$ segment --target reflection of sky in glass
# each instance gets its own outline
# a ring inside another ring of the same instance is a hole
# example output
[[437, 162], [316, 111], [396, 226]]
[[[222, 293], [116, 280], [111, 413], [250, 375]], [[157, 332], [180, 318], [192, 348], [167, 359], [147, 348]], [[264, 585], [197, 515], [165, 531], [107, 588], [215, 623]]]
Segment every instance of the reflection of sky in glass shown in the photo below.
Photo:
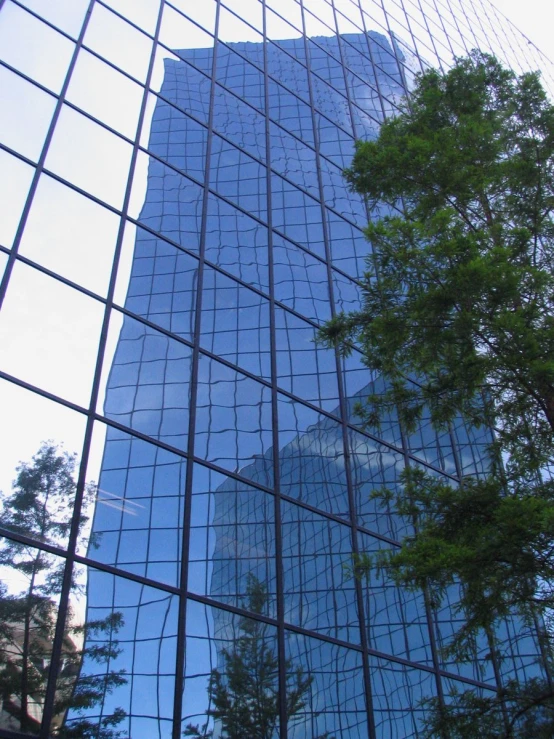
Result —
[[[427, 4], [340, 0], [268, 0], [264, 5], [256, 0], [214, 1], [108, 0], [94, 3], [80, 38], [87, 2], [6, 1], [0, 13], [3, 109], [0, 158], [0, 272], [9, 276], [0, 320], [3, 426], [0, 487], [7, 495], [18, 460], [30, 460], [43, 439], [61, 443], [86, 464], [62, 515], [71, 517], [85, 477], [96, 505], [85, 512], [94, 516], [73, 543], [86, 593], [63, 592], [73, 612], [70, 661], [82, 655], [81, 686], [93, 672], [105, 680], [125, 669], [120, 683], [83, 713], [69, 711], [70, 721], [109, 722], [119, 708], [127, 715], [115, 726], [127, 737], [171, 737], [175, 690], [184, 686], [181, 727], [205, 723], [211, 670], [226, 670], [226, 658], [251, 623], [274, 659], [283, 658], [287, 696], [293, 689], [296, 669], [308, 675], [301, 708], [289, 717], [288, 736], [367, 737], [366, 698], [372, 693], [373, 723], [382, 736], [413, 736], [418, 726], [417, 700], [435, 693], [430, 625], [421, 595], [403, 593], [382, 578], [367, 587], [347, 575], [354, 536], [362, 552], [391, 546], [410, 526], [369, 498], [372, 489], [396, 486], [407, 455], [438, 473], [483, 472], [485, 437], [457, 423], [449, 434], [437, 435], [424, 420], [413, 436], [402, 440], [395, 418], [385, 419], [379, 440], [356, 428], [353, 403], [381, 385], [354, 354], [339, 369], [333, 353], [314, 345], [315, 328], [335, 311], [355, 309], [369, 248], [361, 230], [367, 219], [364, 203], [346, 188], [340, 171], [350, 163], [355, 137], [374, 137], [384, 116], [391, 115], [414, 74], [428, 63], [448, 65], [453, 54], [478, 45], [540, 64], [509, 27], [500, 27], [494, 11], [469, 19], [457, 1], [439, 17]], [[505, 626], [503, 637], [512, 651], [505, 669], [531, 675], [535, 644], [516, 621]], [[436, 638], [442, 644], [452, 635], [454, 592], [437, 615]], [[442, 664], [451, 674], [481, 680], [477, 665]], [[117, 614], [118, 626], [92, 629], [90, 623]], [[254, 581], [266, 593], [257, 607], [250, 598]], [[60, 696], [71, 686], [62, 670], [55, 686]], [[98, 664], [93, 647], [110, 650], [110, 660]], [[74, 628], [82, 620], [90, 622], [86, 640]], [[64, 719], [48, 714], [52, 728]], [[178, 612], [185, 589], [192, 595]]]

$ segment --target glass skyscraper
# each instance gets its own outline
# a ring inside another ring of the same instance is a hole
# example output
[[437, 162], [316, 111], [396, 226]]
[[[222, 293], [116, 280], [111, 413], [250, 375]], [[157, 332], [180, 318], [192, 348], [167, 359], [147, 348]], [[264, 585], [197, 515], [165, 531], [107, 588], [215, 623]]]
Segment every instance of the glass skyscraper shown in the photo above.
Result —
[[[390, 416], [376, 437], [362, 428], [353, 407], [381, 385], [356, 353], [344, 360], [314, 343], [316, 327], [338, 312], [357, 309], [369, 245], [361, 232], [370, 215], [362, 199], [348, 191], [340, 171], [351, 162], [355, 138], [375, 137], [383, 118], [394, 115], [417, 73], [430, 66], [445, 68], [475, 47], [492, 52], [517, 70], [539, 69], [552, 90], [552, 64], [486, 0], [0, 0], [1, 89], [4, 100], [0, 128], [0, 252], [2, 439], [0, 539], [0, 737], [82, 737], [142, 739], [193, 736], [312, 739], [417, 737], [428, 699], [447, 700], [452, 691], [494, 692], [514, 676], [524, 679], [543, 674], [535, 632], [514, 618], [479, 642], [465, 664], [450, 661], [444, 652], [461, 618], [454, 589], [438, 607], [422, 593], [404, 592], [379, 572], [361, 581], [351, 575], [353, 556], [396, 546], [411, 525], [374, 502], [372, 490], [395, 487], [405, 465], [420, 466], [454, 481], [486, 469], [487, 434], [458, 425], [439, 435], [425, 422], [408, 438]], [[502, 659], [491, 660], [491, 639]]]

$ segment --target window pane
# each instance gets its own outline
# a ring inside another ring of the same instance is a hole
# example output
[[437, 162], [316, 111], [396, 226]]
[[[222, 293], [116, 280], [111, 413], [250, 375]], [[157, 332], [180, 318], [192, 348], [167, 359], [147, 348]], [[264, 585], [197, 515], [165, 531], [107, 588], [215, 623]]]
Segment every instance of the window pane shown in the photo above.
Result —
[[71, 102], [129, 138], [134, 138], [137, 127], [144, 89], [90, 53], [82, 49], [79, 54], [67, 93], [67, 99]]
[[46, 161], [46, 166], [66, 179], [116, 208], [122, 207], [128, 177], [132, 151], [131, 145], [92, 121], [68, 107], [64, 107], [59, 118]]
[[43, 173], [40, 179], [26, 224], [20, 247], [21, 253], [65, 277], [101, 295], [106, 294], [110, 278], [119, 225], [119, 217], [91, 200]]
[[2, 111], [0, 119], [0, 141], [5, 145], [19, 152], [36, 162], [39, 158], [48, 129], [55, 107], [55, 98], [6, 68], [0, 65], [0, 96]]
[[52, 278], [19, 262], [14, 268], [0, 318], [0, 341], [4, 349], [1, 369], [82, 406], [88, 406], [97, 353], [104, 308], [100, 303]]
[[2, 22], [0, 26], [0, 44], [4, 61], [55, 92], [59, 92], [65, 78], [74, 47], [72, 42], [24, 10], [9, 2], [2, 9]]
[[19, 223], [34, 172], [34, 168], [3, 150], [0, 150], [0, 243], [6, 247], [11, 248]]
[[188, 587], [191, 591], [237, 607], [248, 601], [249, 590], [255, 581], [264, 586], [266, 596], [260, 604], [260, 612], [265, 616], [276, 617], [275, 542], [274, 515], [275, 500], [273, 496], [199, 465], [195, 465], [194, 472], [191, 520], [189, 574]]

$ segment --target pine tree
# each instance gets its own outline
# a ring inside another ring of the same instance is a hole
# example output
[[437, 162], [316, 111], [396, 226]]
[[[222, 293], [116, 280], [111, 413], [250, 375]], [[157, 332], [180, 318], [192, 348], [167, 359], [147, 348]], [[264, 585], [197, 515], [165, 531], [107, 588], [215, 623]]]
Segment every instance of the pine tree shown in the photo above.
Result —
[[[279, 718], [278, 660], [269, 631], [270, 627], [264, 622], [241, 616], [239, 623], [239, 635], [232, 647], [222, 649], [220, 654], [222, 669], [214, 668], [211, 673], [208, 689], [210, 707], [207, 712], [220, 728], [222, 739], [273, 739]], [[288, 677], [286, 696], [287, 715], [290, 719], [302, 710], [313, 680], [311, 676], [305, 674], [302, 666], [295, 667], [289, 658], [284, 666]], [[248, 575], [247, 594], [243, 607], [255, 614], [264, 614], [268, 596], [267, 587], [252, 575]], [[185, 729], [184, 736], [208, 739], [214, 736], [214, 730], [203, 727], [190, 725]]]
[[[0, 690], [2, 698], [4, 720], [24, 732], [33, 731], [40, 723], [49, 670], [50, 653], [56, 625], [58, 602], [65, 564], [63, 559], [37, 547], [4, 536], [0, 545], [0, 565], [8, 575], [9, 586], [0, 583]], [[11, 494], [3, 499], [0, 526], [6, 530], [39, 543], [64, 548], [70, 530], [75, 492], [75, 456], [59, 450], [53, 443], [43, 443], [30, 463], [19, 463]], [[126, 681], [123, 673], [103, 670], [98, 677], [81, 679], [78, 675], [80, 664], [86, 655], [102, 665], [118, 654], [116, 634], [122, 623], [121, 614], [113, 614], [106, 619], [78, 627], [71, 624], [72, 615], [69, 609], [63, 646], [63, 666], [57, 680], [56, 715], [60, 720], [70, 706], [77, 710], [97, 704], [107, 692]], [[97, 728], [82, 722], [78, 734], [71, 729], [58, 730], [58, 737], [100, 737], [108, 739], [119, 735], [110, 729], [124, 717], [119, 710], [106, 724], [107, 733], [99, 734]], [[82, 636], [91, 633], [102, 634], [104, 645], [93, 650], [76, 646]], [[85, 492], [84, 511], [96, 491], [91, 485]], [[83, 532], [88, 520], [85, 514], [79, 519], [79, 532]], [[75, 581], [72, 586], [74, 593], [79, 589]]]

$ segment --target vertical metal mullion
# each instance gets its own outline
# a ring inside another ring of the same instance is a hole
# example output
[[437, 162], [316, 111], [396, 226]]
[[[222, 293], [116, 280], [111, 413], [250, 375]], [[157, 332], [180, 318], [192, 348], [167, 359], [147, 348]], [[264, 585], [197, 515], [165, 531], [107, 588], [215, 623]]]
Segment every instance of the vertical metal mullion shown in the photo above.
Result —
[[263, 41], [265, 124], [266, 168], [268, 255], [270, 318], [271, 386], [273, 465], [275, 497], [274, 495], [276, 577], [278, 630], [277, 635], [278, 644], [279, 722], [279, 739], [287, 739], [287, 694], [286, 651], [284, 621], [285, 619], [284, 596], [283, 546], [281, 510], [278, 419], [275, 305], [272, 215], [271, 141], [270, 130], [270, 111], [268, 57], [267, 49], [269, 41], [267, 34], [267, 9], [266, 0], [261, 0], [263, 8]]
[[[94, 416], [99, 393], [111, 311], [124, 233], [125, 221], [129, 206], [136, 163], [139, 151], [139, 140], [144, 121], [147, 104], [149, 86], [152, 74], [157, 40], [159, 33], [163, 4], [162, 0], [160, 6], [147, 76], [144, 87], [135, 140], [132, 153], [112, 266], [112, 270], [107, 294], [89, 405], [73, 513], [57, 621], [40, 735], [41, 739], [47, 739], [53, 714], [57, 680], [61, 659], [66, 619], [68, 615], [74, 558], [77, 547], [84, 490], [86, 481], [86, 474], [94, 425]], [[95, 0], [91, 0], [80, 34], [70, 70], [60, 96], [59, 105], [60, 109], [68, 86], [70, 76], [90, 18]], [[41, 160], [45, 160], [46, 152], [42, 151]], [[52, 125], [56, 124], [53, 117]]]
[[[331, 314], [335, 316], [334, 293], [331, 263], [331, 254], [324, 196], [323, 180], [320, 164], [319, 138], [316, 123], [311, 75], [311, 61], [307, 42], [304, 5], [302, 0], [301, 5], [304, 43], [308, 70], [308, 88], [312, 117], [314, 144], [316, 152], [316, 162], [326, 259], [329, 295]], [[347, 483], [351, 538], [354, 557], [359, 553], [355, 505], [350, 468], [348, 429], [346, 422], [346, 404], [343, 390], [342, 369], [338, 352], [335, 352], [335, 360], [338, 383], [339, 401], [341, 420], [341, 427], [346, 479]], [[361, 584], [358, 579], [355, 584], [362, 655], [362, 669], [364, 680], [364, 690], [369, 739], [374, 739], [376, 734], [370, 676], [368, 646], [365, 624]], [[348, 86], [340, 42], [337, 33], [336, 37], [339, 50], [351, 120], [352, 131], [355, 135], [355, 129]], [[338, 30], [334, 5], [332, 5], [336, 31]]]
[[194, 338], [191, 366], [190, 399], [187, 450], [188, 457], [186, 475], [180, 578], [180, 597], [178, 611], [176, 666], [173, 725], [173, 739], [180, 739], [182, 732], [181, 726], [185, 671], [186, 629], [186, 618], [190, 535], [194, 457], [198, 383], [200, 352], [200, 343], [206, 236], [213, 129], [214, 105], [220, 10], [220, 0], [216, 0], [216, 11], [211, 76], [211, 82], [207, 128], [206, 158], [204, 174], [204, 185], [200, 235], [199, 258], [195, 312]]

